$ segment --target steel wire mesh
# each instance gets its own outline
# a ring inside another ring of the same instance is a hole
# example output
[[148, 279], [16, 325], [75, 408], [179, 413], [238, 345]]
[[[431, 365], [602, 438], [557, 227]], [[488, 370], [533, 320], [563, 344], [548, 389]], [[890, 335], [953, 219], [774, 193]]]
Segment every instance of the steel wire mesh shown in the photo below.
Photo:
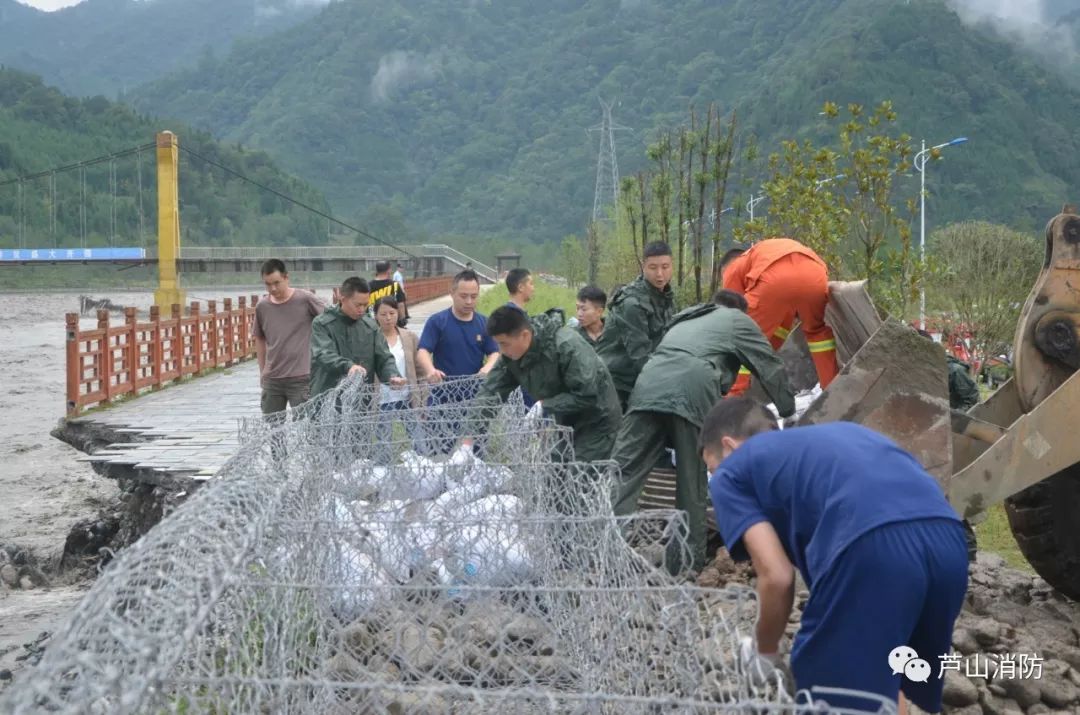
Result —
[[462, 398], [447, 412], [425, 402], [394, 418], [423, 420], [437, 440], [459, 441], [463, 424], [481, 425], [475, 450], [428, 450], [404, 427], [373, 437], [382, 417], [367, 387], [347, 384], [282, 422], [248, 421], [241, 447], [219, 476], [113, 561], [51, 643], [39, 665], [11, 688], [0, 709], [9, 712], [164, 713], [784, 713], [824, 711], [797, 700], [781, 674], [750, 673], [738, 658], [740, 638], [752, 633], [758, 607], [748, 588], [702, 589], [666, 572], [665, 559], [689, 563], [683, 512], [657, 510], [626, 517], [612, 517], [610, 494], [618, 472], [612, 463], [575, 463], [568, 430], [525, 410], [519, 398], [497, 410]]

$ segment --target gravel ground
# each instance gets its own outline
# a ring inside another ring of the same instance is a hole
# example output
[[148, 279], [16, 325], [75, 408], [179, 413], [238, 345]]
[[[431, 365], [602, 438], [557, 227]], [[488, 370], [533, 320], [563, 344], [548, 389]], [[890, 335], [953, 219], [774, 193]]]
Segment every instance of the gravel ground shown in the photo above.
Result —
[[[1001, 556], [981, 551], [969, 571], [969, 586], [965, 605], [953, 634], [953, 654], [959, 670], [944, 670], [944, 715], [1073, 714], [1080, 712], [1080, 604], [1069, 601], [1038, 577], [1007, 566]], [[720, 586], [730, 582], [751, 583], [754, 575], [748, 565], [734, 563], [722, 548], [714, 562], [704, 569], [697, 583], [704, 586]], [[792, 615], [782, 647], [786, 657], [808, 595], [801, 583], [796, 598], [796, 612]], [[943, 662], [936, 657], [930, 661], [936, 678]]]

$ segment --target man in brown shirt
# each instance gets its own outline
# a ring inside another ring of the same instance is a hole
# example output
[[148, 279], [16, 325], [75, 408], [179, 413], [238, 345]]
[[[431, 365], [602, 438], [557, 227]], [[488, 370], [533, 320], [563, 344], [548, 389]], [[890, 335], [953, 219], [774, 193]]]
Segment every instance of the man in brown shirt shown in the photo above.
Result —
[[313, 319], [324, 311], [324, 304], [312, 293], [290, 287], [288, 275], [284, 264], [280, 259], [269, 259], [262, 265], [261, 274], [270, 298], [257, 304], [254, 326], [254, 332], [262, 386], [261, 407], [263, 414], [283, 413], [288, 405], [295, 408], [309, 399], [310, 351], [311, 327]]

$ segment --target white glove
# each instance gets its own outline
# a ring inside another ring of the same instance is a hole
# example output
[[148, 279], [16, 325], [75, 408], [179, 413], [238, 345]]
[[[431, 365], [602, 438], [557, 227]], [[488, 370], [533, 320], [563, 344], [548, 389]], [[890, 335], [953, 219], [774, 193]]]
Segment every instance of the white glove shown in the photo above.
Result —
[[780, 661], [779, 654], [762, 655], [758, 652], [753, 637], [745, 636], [740, 639], [740, 661], [743, 671], [751, 678], [751, 682], [756, 686], [761, 687], [775, 680]]
[[525, 422], [530, 426], [534, 426], [539, 423], [543, 416], [543, 409], [541, 401], [537, 401], [528, 411], [525, 417]]

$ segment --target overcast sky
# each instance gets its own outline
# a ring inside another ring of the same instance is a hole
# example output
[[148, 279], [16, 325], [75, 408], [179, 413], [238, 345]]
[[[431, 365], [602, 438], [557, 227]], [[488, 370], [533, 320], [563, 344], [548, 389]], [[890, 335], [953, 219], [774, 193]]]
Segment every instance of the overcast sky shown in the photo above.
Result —
[[44, 10], [53, 10], [77, 4], [82, 0], [18, 0], [19, 2]]

